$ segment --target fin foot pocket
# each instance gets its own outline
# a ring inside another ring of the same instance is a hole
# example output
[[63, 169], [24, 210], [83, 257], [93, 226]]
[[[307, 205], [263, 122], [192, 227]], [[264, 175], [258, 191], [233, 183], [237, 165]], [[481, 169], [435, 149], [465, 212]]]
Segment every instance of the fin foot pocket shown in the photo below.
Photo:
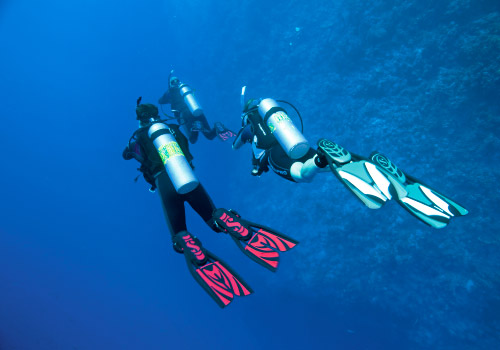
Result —
[[406, 178], [403, 172], [393, 163], [385, 156], [378, 152], [373, 152], [370, 156], [370, 160], [378, 166], [384, 171], [390, 175], [394, 177], [402, 184], [406, 183]]
[[349, 162], [351, 159], [351, 154], [341, 146], [329, 140], [325, 139], [320, 139], [318, 142], [318, 147], [321, 153], [330, 159], [331, 162], [335, 162], [341, 164]]
[[229, 305], [235, 296], [246, 296], [253, 293], [252, 289], [232, 268], [219, 258], [209, 251], [202, 247], [201, 242], [187, 231], [183, 231], [174, 236], [174, 242], [184, 254], [189, 271], [194, 278], [221, 308]]
[[217, 225], [223, 232], [228, 233], [233, 237], [238, 239], [246, 241], [250, 239], [252, 231], [249, 227], [245, 227], [240, 221], [241, 220], [241, 216], [233, 210], [217, 209], [215, 214], [215, 221]]
[[177, 252], [181, 252], [185, 255], [186, 259], [198, 265], [203, 265], [207, 261], [207, 257], [201, 243], [197, 237], [193, 236], [187, 231], [183, 231], [175, 235], [173, 240], [174, 244], [174, 248]]
[[297, 245], [298, 241], [265, 226], [257, 224], [241, 218], [235, 211], [219, 208], [214, 211], [213, 218], [219, 228], [224, 232], [229, 234], [243, 253], [256, 262], [274, 272], [278, 269], [280, 259], [279, 252], [285, 252], [291, 249]]

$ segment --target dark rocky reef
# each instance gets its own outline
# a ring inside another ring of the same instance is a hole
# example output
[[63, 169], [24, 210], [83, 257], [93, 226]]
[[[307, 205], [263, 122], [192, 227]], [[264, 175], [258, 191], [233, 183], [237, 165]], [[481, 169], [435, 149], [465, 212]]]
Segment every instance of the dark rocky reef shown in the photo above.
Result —
[[[356, 153], [366, 155], [377, 148], [406, 171], [465, 205], [471, 211], [468, 216], [456, 219], [445, 229], [435, 230], [423, 225], [393, 202], [376, 212], [366, 209], [330, 174], [321, 174], [312, 185], [289, 184], [272, 174], [267, 174], [259, 181], [248, 176], [232, 188], [240, 207], [252, 207], [252, 213], [302, 241], [301, 249], [297, 251], [293, 278], [310, 294], [315, 285], [328, 286], [321, 291], [340, 304], [371, 303], [406, 321], [408, 326], [402, 329], [419, 349], [492, 349], [500, 347], [500, 253], [500, 225], [497, 220], [500, 173], [500, 2], [458, 0], [452, 1], [309, 1], [290, 0], [276, 5], [275, 11], [263, 12], [250, 1], [242, 1], [239, 9], [228, 11], [225, 22], [218, 24], [231, 54], [214, 51], [211, 58], [220, 64], [207, 74], [214, 79], [229, 72], [248, 84], [252, 93], [286, 99], [297, 105], [303, 114], [306, 135], [311, 142], [326, 136]], [[249, 194], [244, 187], [263, 184]], [[218, 99], [230, 98], [229, 92], [220, 91]]]

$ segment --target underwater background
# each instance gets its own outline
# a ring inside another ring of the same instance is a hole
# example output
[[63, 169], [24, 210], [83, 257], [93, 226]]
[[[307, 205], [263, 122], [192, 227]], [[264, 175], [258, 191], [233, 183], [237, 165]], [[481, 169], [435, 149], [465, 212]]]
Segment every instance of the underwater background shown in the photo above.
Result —
[[[500, 203], [500, 2], [491, 0], [329, 1], [105, 0], [1, 0], [0, 5], [1, 157], [0, 179], [0, 349], [274, 349], [500, 349]], [[305, 135], [312, 144], [325, 136], [357, 154], [368, 156], [374, 149], [384, 153], [402, 169], [465, 206], [470, 212], [440, 231], [426, 226], [392, 201], [379, 210], [366, 209], [331, 173], [319, 174], [311, 184], [294, 184], [270, 172], [258, 178], [250, 176], [250, 146], [233, 152], [230, 142], [200, 140], [191, 147], [197, 174], [218, 207], [233, 208], [249, 220], [268, 225], [301, 241], [298, 247], [283, 255], [279, 271], [273, 275], [244, 256], [227, 235], [212, 232], [189, 207], [188, 228], [207, 248], [226, 261], [256, 290], [254, 295], [237, 299], [222, 311], [190, 276], [183, 257], [174, 252], [159, 200], [142, 178], [134, 184], [138, 163], [122, 160], [121, 153], [136, 126], [135, 99], [154, 104], [167, 88], [170, 69], [194, 89], [210, 123], [221, 121], [236, 132], [241, 124], [239, 94], [244, 84], [250, 97], [271, 97], [292, 102], [302, 113]]]

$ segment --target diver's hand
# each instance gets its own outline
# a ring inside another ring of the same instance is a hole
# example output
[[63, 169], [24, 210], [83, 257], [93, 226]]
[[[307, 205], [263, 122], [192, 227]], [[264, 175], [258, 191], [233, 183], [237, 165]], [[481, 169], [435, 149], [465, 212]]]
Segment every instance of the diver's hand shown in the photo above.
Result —
[[267, 170], [257, 165], [254, 165], [250, 175], [259, 177]]

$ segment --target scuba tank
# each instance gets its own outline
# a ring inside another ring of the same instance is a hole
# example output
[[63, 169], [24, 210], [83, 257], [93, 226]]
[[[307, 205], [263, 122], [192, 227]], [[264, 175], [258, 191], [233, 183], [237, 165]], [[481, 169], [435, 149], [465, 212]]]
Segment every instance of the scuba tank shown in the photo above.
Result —
[[168, 126], [160, 122], [156, 122], [149, 127], [148, 134], [159, 154], [164, 164], [167, 173], [174, 186], [175, 190], [180, 194], [184, 194], [193, 190], [198, 186], [199, 182], [194, 173], [189, 163], [185, 157], [181, 148], [172, 134]]
[[202, 115], [203, 114], [203, 110], [194, 96], [193, 90], [187, 85], [182, 83], [179, 87], [179, 89], [180, 93], [184, 100], [188, 108], [192, 114], [193, 116], [198, 117]]
[[304, 156], [308, 151], [310, 147], [309, 143], [302, 134], [295, 126], [284, 109], [280, 107], [276, 101], [267, 97], [259, 103], [258, 112], [277, 140], [283, 149], [291, 159], [298, 159]]

